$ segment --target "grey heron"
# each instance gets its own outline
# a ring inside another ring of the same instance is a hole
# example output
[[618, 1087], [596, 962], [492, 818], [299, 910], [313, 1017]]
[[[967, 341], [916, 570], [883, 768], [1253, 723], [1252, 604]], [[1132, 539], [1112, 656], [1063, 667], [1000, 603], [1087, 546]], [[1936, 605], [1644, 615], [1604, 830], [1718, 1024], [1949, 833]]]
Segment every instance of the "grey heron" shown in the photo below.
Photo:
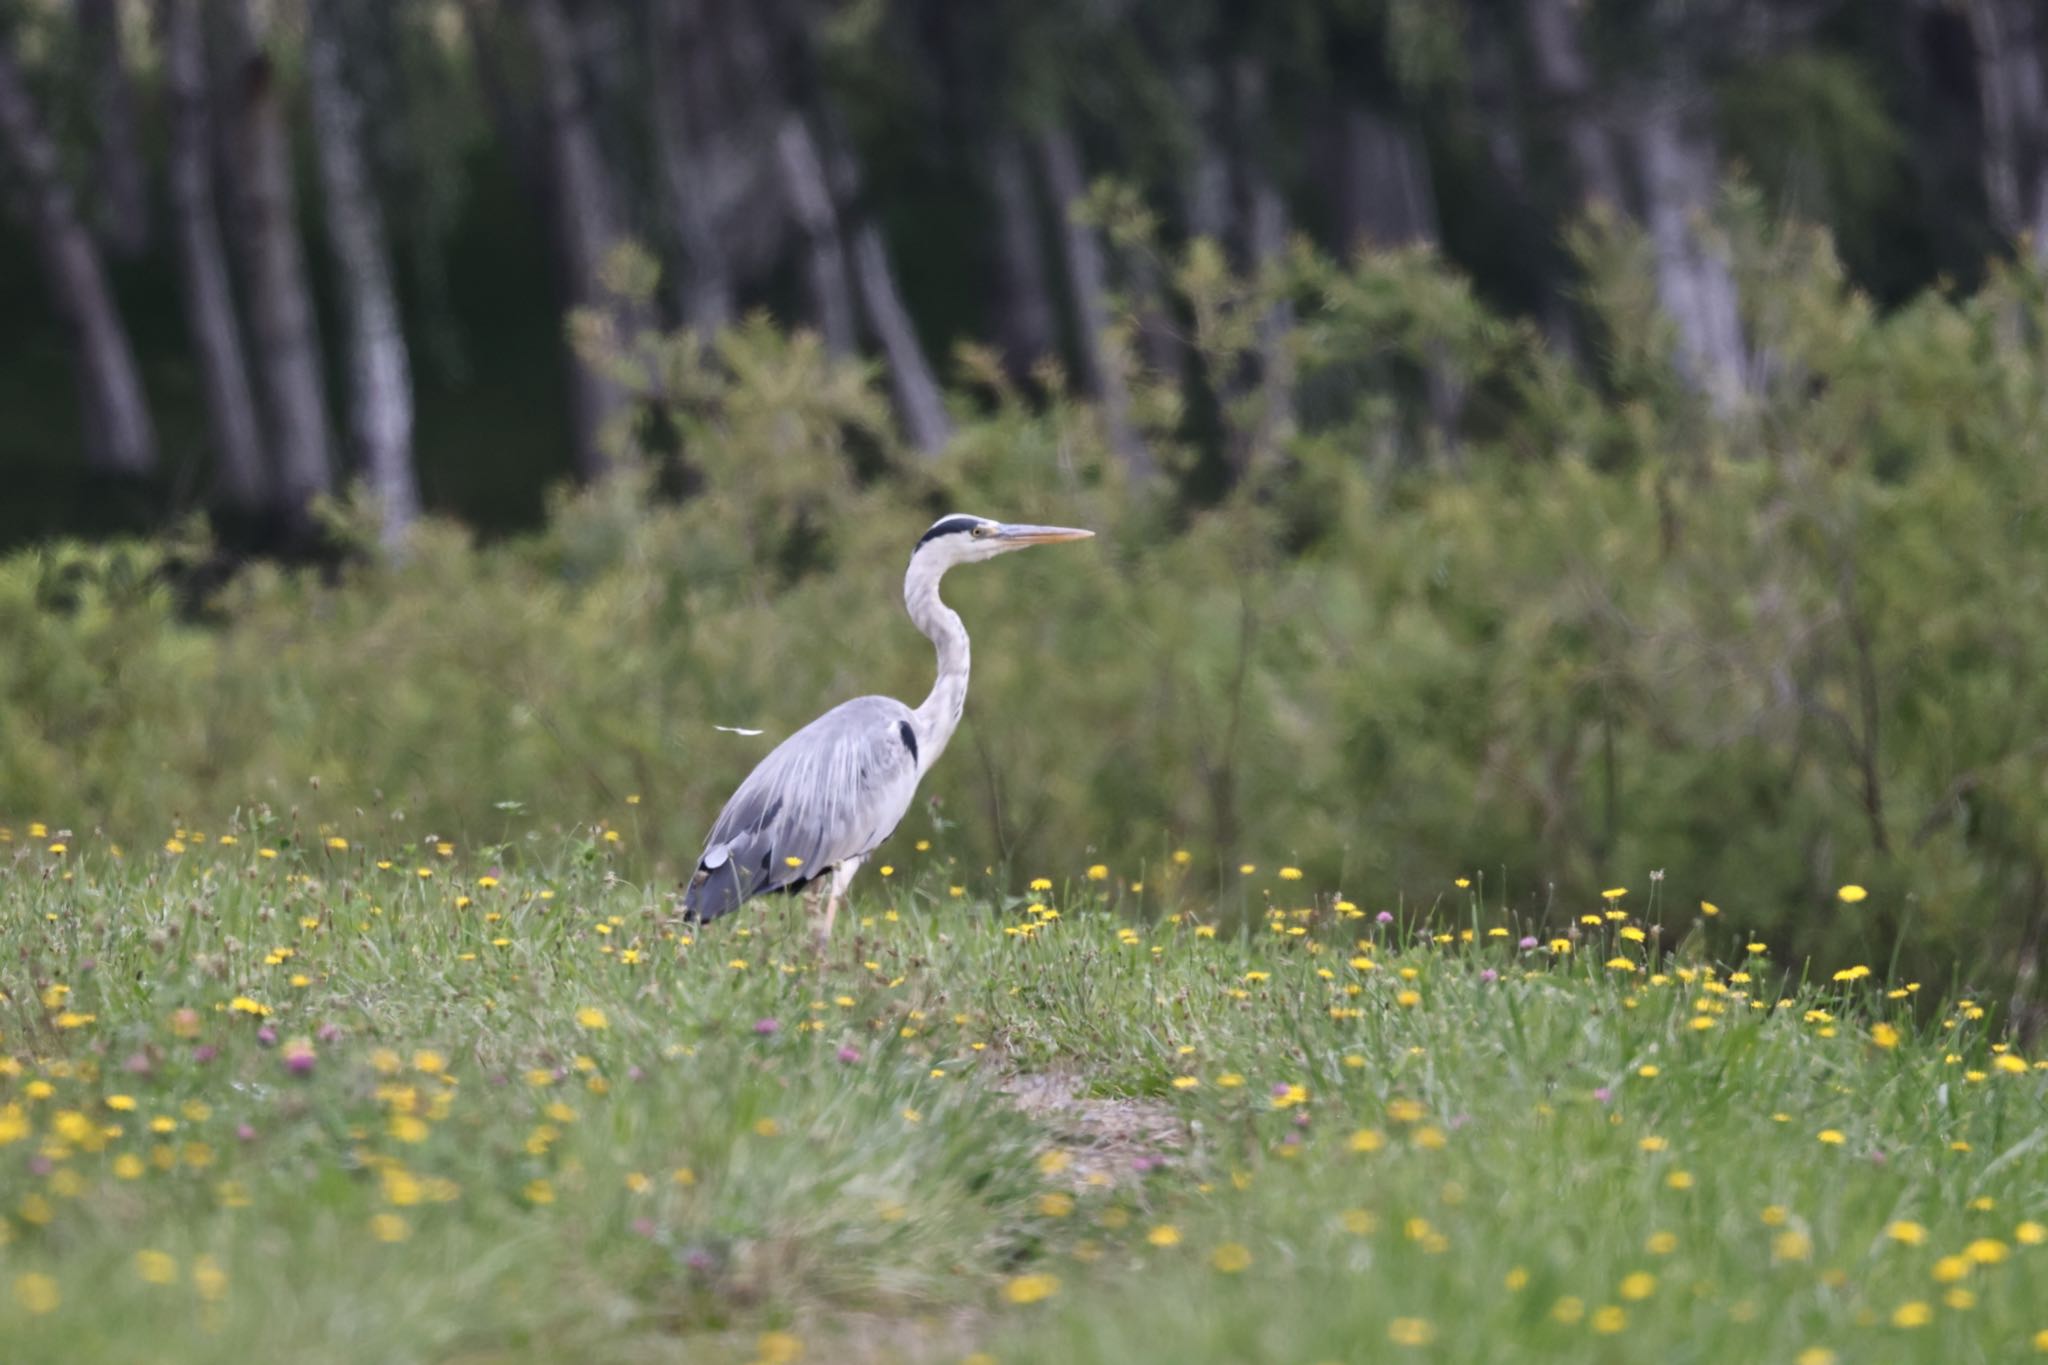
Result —
[[[839, 904], [861, 863], [893, 832], [910, 805], [919, 782], [943, 752], [961, 719], [970, 670], [970, 640], [960, 618], [939, 596], [940, 580], [949, 569], [1027, 547], [1090, 538], [1094, 532], [1063, 527], [1013, 524], [958, 513], [937, 520], [916, 543], [904, 578], [904, 603], [915, 626], [933, 642], [937, 657], [937, 679], [925, 700], [915, 708], [889, 697], [866, 696], [843, 702], [782, 741], [751, 772], [718, 814], [684, 895], [685, 916], [709, 922], [766, 892], [809, 890], [807, 905], [820, 948], [828, 941]], [[829, 875], [822, 917], [816, 913], [817, 895]]]

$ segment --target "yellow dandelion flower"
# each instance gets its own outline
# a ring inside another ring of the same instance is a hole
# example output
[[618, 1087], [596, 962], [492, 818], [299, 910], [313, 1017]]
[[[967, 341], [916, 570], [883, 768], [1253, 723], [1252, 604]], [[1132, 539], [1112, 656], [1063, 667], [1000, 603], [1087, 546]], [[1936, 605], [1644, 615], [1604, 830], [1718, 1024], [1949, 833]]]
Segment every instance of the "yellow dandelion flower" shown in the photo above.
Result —
[[591, 1031], [601, 1031], [608, 1028], [608, 1021], [604, 1011], [594, 1007], [585, 1007], [577, 1011], [576, 1021], [583, 1029]]
[[1795, 1359], [1795, 1365], [1836, 1365], [1837, 1355], [1833, 1350], [1818, 1345], [1802, 1350]]
[[1610, 1335], [1619, 1333], [1626, 1328], [1627, 1318], [1625, 1310], [1618, 1306], [1608, 1305], [1600, 1308], [1593, 1314], [1590, 1324], [1594, 1332]]
[[1228, 1274], [1240, 1273], [1252, 1264], [1253, 1256], [1247, 1247], [1235, 1242], [1227, 1242], [1216, 1247], [1211, 1257], [1211, 1263], [1217, 1271]]
[[1908, 1220], [1898, 1220], [1888, 1224], [1884, 1230], [1887, 1237], [1904, 1245], [1919, 1246], [1925, 1242], [1927, 1235], [1925, 1228], [1918, 1223]]
[[2014, 1228], [2014, 1239], [2022, 1245], [2035, 1246], [2048, 1242], [2048, 1226], [2030, 1220], [2021, 1222]]
[[1168, 1248], [1178, 1245], [1182, 1239], [1179, 1232], [1173, 1225], [1158, 1225], [1149, 1230], [1146, 1241], [1152, 1246], [1160, 1248]]
[[1922, 1327], [1931, 1322], [1933, 1318], [1932, 1308], [1925, 1302], [1916, 1300], [1900, 1305], [1891, 1316], [1891, 1322], [1896, 1327], [1910, 1329]]
[[1856, 904], [1866, 899], [1868, 892], [1863, 886], [1855, 884], [1846, 884], [1838, 888], [1837, 896], [1840, 901], [1847, 904]]
[[1637, 1271], [1625, 1276], [1619, 1284], [1619, 1296], [1628, 1301], [1638, 1301], [1649, 1298], [1655, 1291], [1657, 1283], [1656, 1277], [1648, 1272]]
[[1051, 1297], [1059, 1291], [1060, 1281], [1055, 1275], [1041, 1273], [1015, 1276], [1005, 1286], [1004, 1295], [1009, 1302], [1019, 1305], [1035, 1304]]
[[137, 1275], [146, 1283], [154, 1285], [168, 1285], [175, 1282], [178, 1272], [177, 1261], [170, 1255], [160, 1250], [142, 1248], [135, 1253], [134, 1261]]
[[529, 1182], [524, 1188], [523, 1195], [527, 1202], [533, 1205], [542, 1206], [552, 1204], [556, 1198], [552, 1183], [541, 1177]]
[[1972, 1269], [1972, 1263], [1967, 1257], [1960, 1255], [1949, 1255], [1937, 1259], [1931, 1269], [1932, 1277], [1939, 1283], [1954, 1283], [1967, 1277]]
[[1830, 1128], [1821, 1130], [1817, 1135], [1818, 1141], [1826, 1145], [1841, 1145], [1845, 1143], [1847, 1137], [1839, 1130]]
[[1062, 1192], [1047, 1192], [1039, 1195], [1036, 1201], [1037, 1210], [1041, 1215], [1056, 1218], [1063, 1218], [1071, 1214], [1076, 1204], [1072, 1196]]
[[62, 1297], [57, 1282], [49, 1275], [38, 1273], [26, 1273], [16, 1277], [13, 1287], [15, 1297], [20, 1306], [31, 1315], [42, 1315], [55, 1311], [61, 1305]]
[[1993, 1265], [2004, 1261], [2010, 1256], [2010, 1249], [2005, 1243], [1993, 1238], [1981, 1238], [1971, 1242], [1964, 1250], [1963, 1255], [1978, 1265]]
[[1390, 1342], [1402, 1347], [1420, 1347], [1429, 1345], [1435, 1338], [1435, 1331], [1431, 1323], [1426, 1319], [1410, 1317], [1397, 1317], [1389, 1323], [1387, 1336]]
[[372, 1236], [381, 1242], [394, 1244], [407, 1240], [411, 1234], [410, 1226], [402, 1216], [388, 1212], [375, 1214], [370, 1220], [369, 1226]]
[[756, 1340], [754, 1365], [793, 1365], [802, 1358], [804, 1351], [802, 1340], [794, 1334], [784, 1331], [768, 1331], [759, 1335]]

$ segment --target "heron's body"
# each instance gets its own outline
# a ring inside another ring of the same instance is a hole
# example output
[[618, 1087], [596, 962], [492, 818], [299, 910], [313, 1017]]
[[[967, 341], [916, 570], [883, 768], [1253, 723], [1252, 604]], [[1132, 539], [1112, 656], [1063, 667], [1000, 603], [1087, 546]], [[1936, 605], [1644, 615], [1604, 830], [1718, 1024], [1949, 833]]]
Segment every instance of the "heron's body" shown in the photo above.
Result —
[[936, 523], [918, 543], [905, 578], [905, 604], [913, 621], [935, 644], [938, 666], [936, 682], [924, 702], [915, 708], [888, 697], [866, 696], [842, 703], [785, 739], [753, 770], [726, 804], [714, 824], [685, 895], [685, 911], [692, 919], [712, 920], [765, 892], [800, 889], [831, 872], [831, 886], [818, 934], [825, 939], [845, 887], [866, 857], [893, 833], [913, 801], [918, 782], [944, 750], [961, 718], [971, 663], [969, 640], [959, 617], [938, 598], [938, 581], [949, 568], [1026, 546], [1087, 537], [1089, 532], [1037, 526], [1007, 526], [977, 517], [953, 516]]

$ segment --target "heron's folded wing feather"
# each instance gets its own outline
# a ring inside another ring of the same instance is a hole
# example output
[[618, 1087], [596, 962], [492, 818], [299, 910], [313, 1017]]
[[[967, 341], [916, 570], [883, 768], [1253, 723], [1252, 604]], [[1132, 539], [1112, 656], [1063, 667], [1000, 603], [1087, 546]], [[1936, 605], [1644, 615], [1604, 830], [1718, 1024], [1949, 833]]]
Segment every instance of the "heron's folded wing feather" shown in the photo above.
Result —
[[906, 740], [913, 714], [902, 703], [883, 697], [863, 697], [837, 707], [779, 744], [744, 781], [716, 820], [686, 899], [686, 910], [699, 919], [717, 918], [752, 896], [801, 883], [844, 860], [868, 852], [892, 832], [913, 799], [918, 776], [913, 738]]

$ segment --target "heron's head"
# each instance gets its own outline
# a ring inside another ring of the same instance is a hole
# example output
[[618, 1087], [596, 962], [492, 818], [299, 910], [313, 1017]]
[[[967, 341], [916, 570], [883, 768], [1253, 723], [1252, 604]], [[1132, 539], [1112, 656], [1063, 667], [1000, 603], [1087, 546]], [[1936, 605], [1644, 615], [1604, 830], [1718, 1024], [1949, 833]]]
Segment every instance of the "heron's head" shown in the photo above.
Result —
[[1008, 552], [1032, 546], [1092, 538], [1094, 531], [1053, 526], [1006, 523], [971, 515], [951, 514], [938, 520], [924, 533], [913, 553], [913, 559], [930, 556], [946, 567], [989, 559]]

